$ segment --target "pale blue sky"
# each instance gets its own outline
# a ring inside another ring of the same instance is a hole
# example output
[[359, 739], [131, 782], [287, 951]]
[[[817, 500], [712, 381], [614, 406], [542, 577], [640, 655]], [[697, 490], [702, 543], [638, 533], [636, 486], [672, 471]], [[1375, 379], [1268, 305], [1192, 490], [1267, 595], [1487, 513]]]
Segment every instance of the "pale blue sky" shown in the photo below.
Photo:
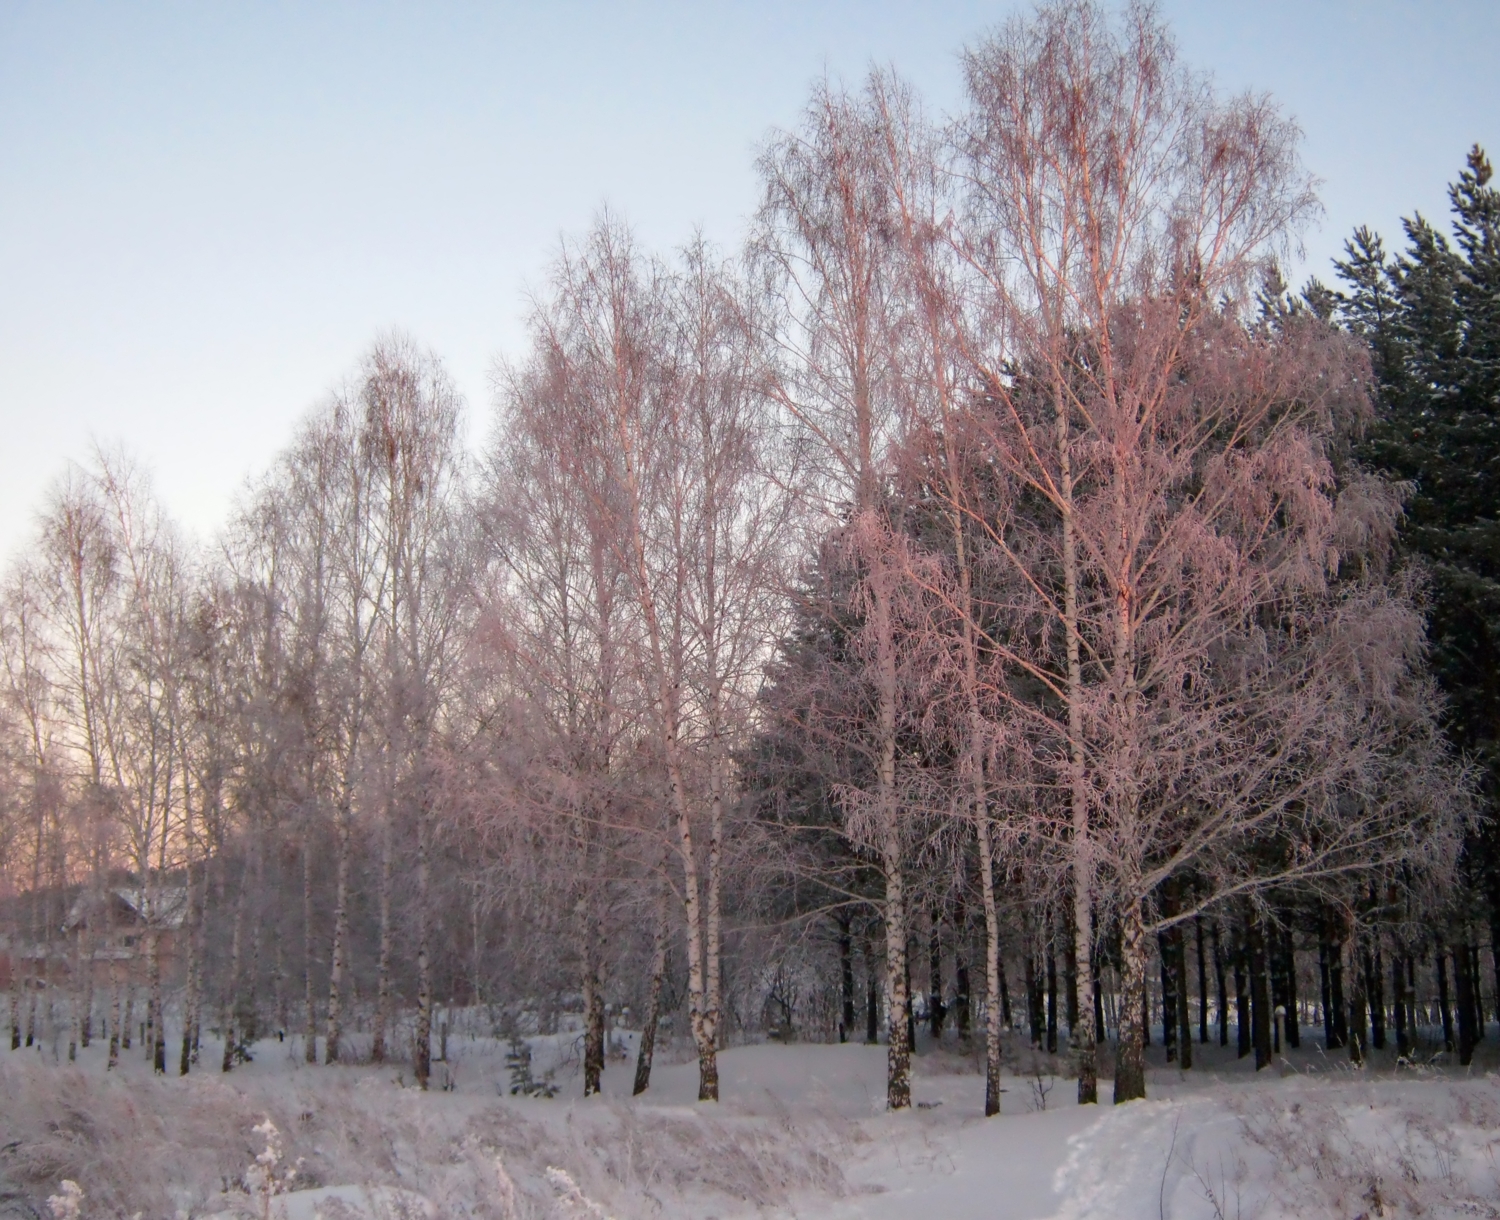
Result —
[[[580, 231], [603, 202], [625, 214], [648, 244], [670, 248], [701, 224], [710, 237], [733, 246], [755, 201], [754, 147], [772, 125], [790, 123], [821, 72], [859, 76], [871, 61], [891, 62], [939, 108], [958, 101], [957, 51], [965, 41], [1018, 8], [1012, 3], [504, 4], [0, 2], [0, 556], [24, 542], [49, 482], [95, 440], [122, 444], [152, 467], [166, 506], [191, 529], [210, 534], [247, 474], [265, 467], [303, 413], [350, 368], [377, 331], [398, 325], [442, 355], [468, 399], [476, 433], [488, 426], [487, 372], [495, 356], [518, 346], [526, 285], [537, 281], [561, 233]], [[1185, 3], [1164, 4], [1188, 61], [1214, 73], [1223, 88], [1269, 90], [1306, 130], [1305, 160], [1324, 181], [1325, 224], [1308, 238], [1308, 267], [1321, 273], [1353, 224], [1370, 223], [1395, 238], [1402, 213], [1445, 213], [1443, 189], [1476, 139], [1500, 155], [1500, 3]]]

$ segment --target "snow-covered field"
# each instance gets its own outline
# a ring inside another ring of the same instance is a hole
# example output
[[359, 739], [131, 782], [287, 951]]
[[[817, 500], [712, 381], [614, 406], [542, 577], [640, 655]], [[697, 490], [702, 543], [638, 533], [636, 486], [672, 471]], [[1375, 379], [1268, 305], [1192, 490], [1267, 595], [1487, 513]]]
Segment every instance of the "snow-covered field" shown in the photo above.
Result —
[[[532, 1039], [535, 1072], [555, 1071], [556, 1099], [510, 1097], [503, 1042], [454, 1038], [434, 1080], [453, 1087], [421, 1094], [399, 1067], [306, 1068], [297, 1042], [259, 1044], [256, 1060], [231, 1072], [154, 1079], [136, 1051], [111, 1075], [94, 1046], [71, 1068], [34, 1049], [0, 1054], [0, 1217], [28, 1216], [68, 1178], [83, 1188], [79, 1217], [246, 1217], [270, 1214], [296, 1220], [404, 1217], [692, 1217], [825, 1217], [829, 1220], [1112, 1218], [1123, 1220], [1394, 1216], [1500, 1216], [1500, 1076], [1445, 1067], [1351, 1070], [1308, 1049], [1258, 1075], [1213, 1047], [1189, 1074], [1156, 1066], [1147, 1103], [1081, 1108], [1072, 1103], [1073, 1083], [1031, 1069], [1029, 1049], [1016, 1049], [999, 1118], [981, 1117], [982, 1083], [971, 1061], [944, 1051], [917, 1056], [912, 1112], [883, 1113], [884, 1047], [768, 1044], [732, 1048], [721, 1054], [722, 1103], [696, 1104], [696, 1063], [658, 1063], [648, 1095], [629, 1100], [635, 1038], [622, 1033], [599, 1099], [580, 1100], [568, 1039]], [[266, 1181], [288, 1190], [267, 1199]]]

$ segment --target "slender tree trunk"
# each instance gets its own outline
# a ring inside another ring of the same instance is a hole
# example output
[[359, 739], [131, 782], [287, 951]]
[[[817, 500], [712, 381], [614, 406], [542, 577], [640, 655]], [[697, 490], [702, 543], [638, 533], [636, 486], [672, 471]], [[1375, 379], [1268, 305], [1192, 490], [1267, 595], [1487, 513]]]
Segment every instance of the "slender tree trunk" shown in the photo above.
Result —
[[1440, 942], [1434, 952], [1440, 1012], [1446, 1052], [1452, 1053], [1455, 1048], [1454, 1026], [1450, 1001], [1446, 962], [1446, 951]]
[[1004, 1028], [1013, 1030], [1015, 1026], [1003, 955], [997, 945], [997, 968], [999, 980], [1002, 1020]]
[[[1418, 1036], [1418, 1005], [1416, 975], [1416, 954], [1408, 954], [1406, 959], [1407, 981], [1407, 991], [1411, 1004], [1411, 1021], [1413, 1042], [1416, 1043]], [[1423, 1020], [1430, 1023], [1430, 1013], [1426, 1012], [1424, 1007]]]
[[[200, 926], [204, 917], [203, 905], [199, 897], [197, 876], [206, 872], [207, 863], [189, 864], [186, 882], [186, 910], [182, 932], [186, 940], [187, 956], [185, 971], [182, 1038], [178, 1067], [180, 1076], [188, 1075], [194, 1059], [194, 1030], [197, 1023], [201, 985], [201, 955]], [[206, 883], [203, 898], [206, 902]]]
[[1453, 955], [1458, 1027], [1458, 1049], [1460, 1066], [1467, 1066], [1471, 1063], [1475, 1044], [1473, 983], [1467, 946], [1461, 941], [1454, 946]]
[[1348, 1014], [1343, 985], [1343, 962], [1344, 944], [1347, 939], [1347, 932], [1338, 928], [1338, 934], [1330, 945], [1329, 967], [1330, 995], [1333, 1017], [1333, 1039], [1332, 1048], [1342, 1048], [1348, 1045]]
[[877, 557], [877, 571], [872, 579], [877, 660], [878, 726], [877, 801], [881, 859], [885, 883], [886, 974], [888, 1045], [887, 1080], [887, 1109], [905, 1109], [911, 1105], [910, 1084], [909, 997], [907, 985], [907, 924], [904, 847], [895, 790], [896, 711], [896, 655], [887, 578]]
[[981, 779], [977, 786], [976, 825], [980, 863], [981, 900], [985, 923], [985, 969], [986, 973], [985, 1116], [989, 1117], [1000, 1113], [1001, 1027], [1002, 1016], [999, 929], [999, 920], [994, 888], [994, 872], [993, 849], [987, 803]]
[[579, 905], [584, 943], [583, 1001], [585, 1024], [583, 1064], [583, 1096], [588, 1097], [601, 1092], [604, 1064], [604, 1006], [600, 971], [598, 937], [595, 922], [585, 903]]
[[196, 1067], [200, 1060], [202, 1016], [206, 991], [206, 943], [210, 895], [216, 892], [217, 899], [222, 905], [223, 898], [222, 885], [215, 891], [210, 888], [211, 861], [205, 857], [201, 871], [199, 908], [194, 934], [196, 973], [196, 985], [192, 993], [191, 1046], [190, 1063]]
[[1045, 1045], [1045, 1020], [1043, 990], [1036, 971], [1034, 954], [1026, 953], [1024, 960], [1024, 983], [1027, 995], [1027, 1012], [1030, 1041], [1033, 1047], [1039, 1050]]
[[251, 892], [255, 899], [250, 911], [250, 951], [248, 968], [242, 979], [237, 1012], [243, 1014], [240, 1024], [247, 1041], [254, 1042], [259, 1036], [261, 957], [264, 923], [264, 905], [260, 898], [264, 891], [264, 855], [258, 842], [252, 851], [254, 867], [254, 886]]
[[[335, 856], [335, 903], [330, 962], [329, 990], [325, 1037], [325, 1062], [331, 1064], [339, 1062], [342, 1049], [343, 999], [343, 986], [347, 963], [351, 834], [352, 811], [346, 794], [336, 813]], [[388, 919], [382, 922], [382, 953], [389, 951], [384, 936], [388, 928]], [[383, 1059], [383, 1009], [377, 1012], [377, 1021], [381, 1023], [381, 1055]], [[315, 1038], [312, 1025], [309, 1036], [313, 1044], [312, 1053], [316, 1055]], [[383, 851], [383, 862], [389, 862], [389, 848]]]
[[928, 1014], [930, 1030], [934, 1043], [941, 1040], [946, 1012], [943, 1000], [941, 939], [941, 907], [934, 903], [930, 915], [929, 961]]
[[12, 944], [15, 948], [12, 959], [12, 969], [9, 993], [10, 1042], [12, 1050], [20, 1049], [22, 1037], [21, 1003], [22, 958], [20, 952], [21, 937], [17, 934], [12, 935]]
[[1289, 925], [1281, 938], [1283, 954], [1283, 970], [1286, 1013], [1285, 1020], [1285, 1034], [1288, 1045], [1293, 1048], [1300, 1048], [1300, 1023], [1298, 1013], [1298, 991], [1295, 940]]
[[391, 906], [392, 901], [393, 843], [392, 811], [388, 806], [382, 822], [381, 862], [378, 897], [379, 911], [379, 941], [377, 975], [377, 1000], [372, 1041], [372, 1062], [384, 1063], [387, 1053], [386, 1039], [391, 1017], [393, 994], [391, 976], [392, 939]]
[[1467, 946], [1470, 960], [1470, 976], [1472, 985], [1474, 1036], [1476, 1046], [1485, 1039], [1485, 1028], [1484, 1005], [1482, 991], [1482, 974], [1480, 964], [1478, 944], [1472, 942]]
[[417, 891], [415, 896], [417, 929], [417, 1005], [413, 1070], [419, 1087], [424, 1091], [428, 1088], [431, 1071], [431, 1041], [433, 1005], [429, 939], [430, 931], [429, 891], [430, 887], [430, 819], [424, 795], [417, 801]]
[[955, 897], [955, 922], [956, 930], [954, 955], [955, 983], [954, 1018], [960, 1047], [967, 1050], [971, 1037], [971, 1008], [972, 1004], [969, 959], [969, 926], [968, 915], [961, 887]]
[[710, 833], [707, 847], [704, 946], [704, 1040], [714, 1052], [706, 1062], [700, 1057], [700, 1093], [706, 1099], [718, 1100], [719, 1092], [716, 1053], [719, 1045], [722, 1002], [721, 962], [722, 958], [722, 858], [724, 827], [724, 810], [728, 780], [717, 708], [719, 698], [716, 692], [713, 698], [715, 706], [709, 744], [710, 756], [709, 779]]
[[879, 1011], [879, 1002], [880, 990], [878, 982], [878, 973], [873, 938], [867, 928], [864, 943], [864, 956], [866, 967], [866, 1034], [865, 1041], [867, 1045], [878, 1045], [880, 1016]]
[[845, 912], [837, 916], [840, 975], [840, 1019], [837, 1038], [841, 1044], [848, 1042], [854, 1023], [854, 971], [853, 966], [851, 917]]
[[[1059, 391], [1054, 393], [1056, 440], [1058, 450], [1064, 592], [1064, 638], [1068, 672], [1067, 695], [1073, 899], [1073, 927], [1076, 986], [1085, 997], [1092, 997], [1095, 985], [1092, 951], [1094, 865], [1082, 723], [1083, 684], [1078, 623], [1078, 569], [1073, 511], [1073, 486], [1069, 421], [1065, 399]], [[1097, 1104], [1097, 1050], [1092, 1023], [1077, 1021], [1069, 1031], [1078, 1082], [1077, 1095], [1080, 1104]]]
[[118, 961], [112, 957], [109, 968], [110, 1000], [107, 1061], [106, 1070], [112, 1070], [119, 1064], [120, 1048], [121, 991], [119, 966]]
[[[95, 957], [93, 929], [86, 923], [82, 926], [79, 959], [83, 997], [78, 1025], [78, 1040], [80, 1047], [86, 1048], [91, 1044], [95, 983]], [[110, 902], [107, 893], [104, 901]]]
[[1195, 920], [1199, 1009], [1199, 1042], [1206, 1045], [1209, 1040], [1209, 994], [1207, 980], [1206, 951], [1203, 919], [1201, 913]]
[[153, 1070], [156, 1074], [166, 1074], [166, 1037], [161, 973], [159, 919], [154, 898], [149, 904], [151, 923], [146, 935], [147, 948], [148, 1019], [151, 1026], [150, 1053]]
[[1125, 906], [1120, 914], [1121, 936], [1121, 1000], [1114, 1094], [1115, 1104], [1144, 1098], [1146, 1094], [1143, 1024], [1141, 1018], [1145, 996], [1146, 968], [1145, 935], [1139, 898]]
[[1180, 1065], [1184, 1070], [1192, 1068], [1192, 1039], [1189, 979], [1185, 941], [1182, 925], [1178, 924], [1172, 930], [1174, 964], [1177, 975], [1177, 992], [1178, 1002], [1175, 1016], [1178, 1026], [1178, 1041]]
[[1360, 967], [1360, 945], [1361, 935], [1357, 930], [1351, 941], [1351, 970], [1353, 985], [1350, 1001], [1350, 1019], [1348, 1037], [1351, 1062], [1362, 1064], [1366, 1058], [1368, 1025], [1367, 994], [1365, 988], [1364, 975]]
[[1369, 998], [1372, 1029], [1372, 1046], [1376, 1049], [1385, 1049], [1385, 1011], [1382, 955], [1377, 942], [1373, 947], [1367, 946], [1364, 954], [1366, 994]]
[[304, 1032], [303, 1058], [307, 1064], [317, 1063], [317, 1017], [314, 984], [314, 936], [313, 833], [310, 812], [303, 830], [302, 861], [303, 982]]
[[1046, 981], [1046, 1049], [1049, 1054], [1056, 1054], [1058, 1046], [1058, 986], [1055, 950], [1049, 942], [1045, 955]]
[[[224, 1039], [221, 1071], [227, 1073], [235, 1066], [235, 1051], [238, 1043], [235, 1007], [240, 985], [242, 945], [250, 885], [250, 870], [248, 859], [242, 865], [231, 935], [230, 961], [224, 994], [221, 1022]], [[127, 1030], [130, 1021], [127, 1014]]]
[[[707, 1019], [704, 931], [702, 896], [677, 738], [678, 725], [675, 712], [665, 713], [667, 726], [664, 730], [670, 801], [677, 823], [679, 852], [684, 872], [684, 897], [689, 975], [690, 1018], [699, 1064], [699, 1100], [718, 1100], [718, 1080], [715, 1041]], [[660, 698], [675, 708], [675, 695], [663, 690]]]
[[1268, 964], [1263, 929], [1259, 916], [1252, 907], [1248, 919], [1248, 929], [1251, 983], [1251, 1014], [1256, 1071], [1266, 1067], [1272, 1062], [1272, 1017], [1268, 981]]
[[1237, 937], [1238, 942], [1235, 947], [1233, 967], [1236, 1001], [1237, 1047], [1237, 1058], [1243, 1058], [1251, 1052], [1253, 1046], [1251, 1006], [1246, 967], [1248, 956], [1246, 933], [1242, 928]]
[[1489, 905], [1490, 920], [1492, 975], [1496, 1018], [1500, 1022], [1500, 892], [1492, 888]]
[[1178, 1059], [1177, 1018], [1178, 1007], [1176, 962], [1170, 932], [1163, 932], [1157, 936], [1162, 999], [1162, 1033], [1167, 1062], [1172, 1063]]
[[1319, 949], [1320, 1000], [1325, 1038], [1325, 1049], [1333, 1049], [1335, 1045], [1331, 992], [1329, 959], [1330, 955], [1330, 946], [1325, 936], [1320, 936]]
[[74, 966], [72, 984], [69, 988], [69, 1028], [68, 1059], [70, 1063], [76, 1061], [83, 1019], [82, 1008], [84, 991], [83, 980], [83, 929], [81, 925], [73, 937]]
[[1398, 1055], [1404, 1058], [1408, 1056], [1410, 1052], [1406, 995], [1404, 984], [1404, 969], [1402, 956], [1398, 953], [1393, 955], [1392, 980], [1392, 994]]
[[[638, 1095], [646, 1091], [649, 1086], [660, 1008], [661, 996], [667, 961], [668, 913], [667, 887], [664, 875], [659, 883], [658, 909], [653, 944], [651, 975], [646, 1013], [639, 1047], [632, 1094]], [[849, 1024], [852, 1024], [852, 976], [849, 981], [850, 998], [849, 1003], [850, 1013]]]
[[1219, 1046], [1224, 1047], [1228, 1046], [1228, 998], [1226, 982], [1226, 970], [1218, 920], [1214, 919], [1212, 926], [1212, 948], [1216, 985]]

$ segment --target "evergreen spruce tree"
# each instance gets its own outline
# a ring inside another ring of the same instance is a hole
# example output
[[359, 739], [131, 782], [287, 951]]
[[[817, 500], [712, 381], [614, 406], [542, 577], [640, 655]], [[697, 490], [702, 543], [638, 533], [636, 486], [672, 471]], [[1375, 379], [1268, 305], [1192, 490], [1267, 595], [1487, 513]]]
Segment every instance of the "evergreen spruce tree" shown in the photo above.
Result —
[[1434, 671], [1449, 701], [1447, 728], [1453, 742], [1483, 767], [1487, 823], [1469, 851], [1470, 875], [1489, 890], [1492, 923], [1500, 925], [1500, 197], [1486, 154], [1476, 145], [1449, 195], [1453, 215], [1451, 239], [1418, 214], [1403, 222], [1408, 246], [1400, 256], [1388, 256], [1377, 234], [1357, 229], [1336, 266], [1345, 291], [1333, 295], [1315, 282], [1305, 295], [1314, 310], [1331, 309], [1345, 326], [1368, 341], [1377, 385], [1377, 419], [1363, 447], [1365, 461], [1412, 486], [1403, 533], [1405, 549], [1425, 560], [1432, 578], [1429, 630]]

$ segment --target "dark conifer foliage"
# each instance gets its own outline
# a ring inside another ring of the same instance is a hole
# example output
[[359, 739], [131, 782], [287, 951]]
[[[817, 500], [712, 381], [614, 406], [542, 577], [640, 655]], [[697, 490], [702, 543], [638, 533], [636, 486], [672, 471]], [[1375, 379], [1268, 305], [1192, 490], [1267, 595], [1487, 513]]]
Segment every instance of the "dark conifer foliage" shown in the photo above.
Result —
[[[1314, 308], [1332, 309], [1345, 327], [1368, 342], [1376, 385], [1377, 416], [1360, 454], [1372, 467], [1410, 487], [1401, 538], [1408, 553], [1422, 562], [1430, 576], [1428, 627], [1432, 667], [1447, 699], [1445, 722], [1451, 741], [1480, 765], [1485, 816], [1466, 853], [1466, 875], [1477, 893], [1454, 914], [1462, 922], [1476, 917], [1474, 901], [1487, 904], [1492, 930], [1500, 923], [1500, 607], [1500, 274], [1500, 195], [1487, 154], [1476, 144], [1450, 190], [1451, 234], [1417, 213], [1405, 221], [1406, 250], [1389, 255], [1380, 237], [1364, 227], [1355, 231], [1336, 267], [1344, 291], [1331, 294], [1315, 285], [1307, 295]], [[1458, 973], [1459, 987], [1467, 986], [1467, 973]]]
[[1404, 222], [1408, 248], [1398, 256], [1388, 255], [1380, 237], [1361, 227], [1348, 242], [1336, 269], [1345, 286], [1335, 306], [1347, 329], [1369, 341], [1377, 389], [1377, 417], [1362, 454], [1372, 466], [1412, 487], [1402, 536], [1407, 549], [1426, 560], [1432, 574], [1430, 629], [1434, 669], [1449, 700], [1448, 724], [1455, 743], [1482, 756], [1491, 773], [1490, 802], [1493, 810], [1500, 724], [1500, 419], [1500, 193], [1492, 183], [1493, 170], [1483, 150], [1476, 146], [1449, 192], [1453, 214], [1451, 239], [1419, 214]]

